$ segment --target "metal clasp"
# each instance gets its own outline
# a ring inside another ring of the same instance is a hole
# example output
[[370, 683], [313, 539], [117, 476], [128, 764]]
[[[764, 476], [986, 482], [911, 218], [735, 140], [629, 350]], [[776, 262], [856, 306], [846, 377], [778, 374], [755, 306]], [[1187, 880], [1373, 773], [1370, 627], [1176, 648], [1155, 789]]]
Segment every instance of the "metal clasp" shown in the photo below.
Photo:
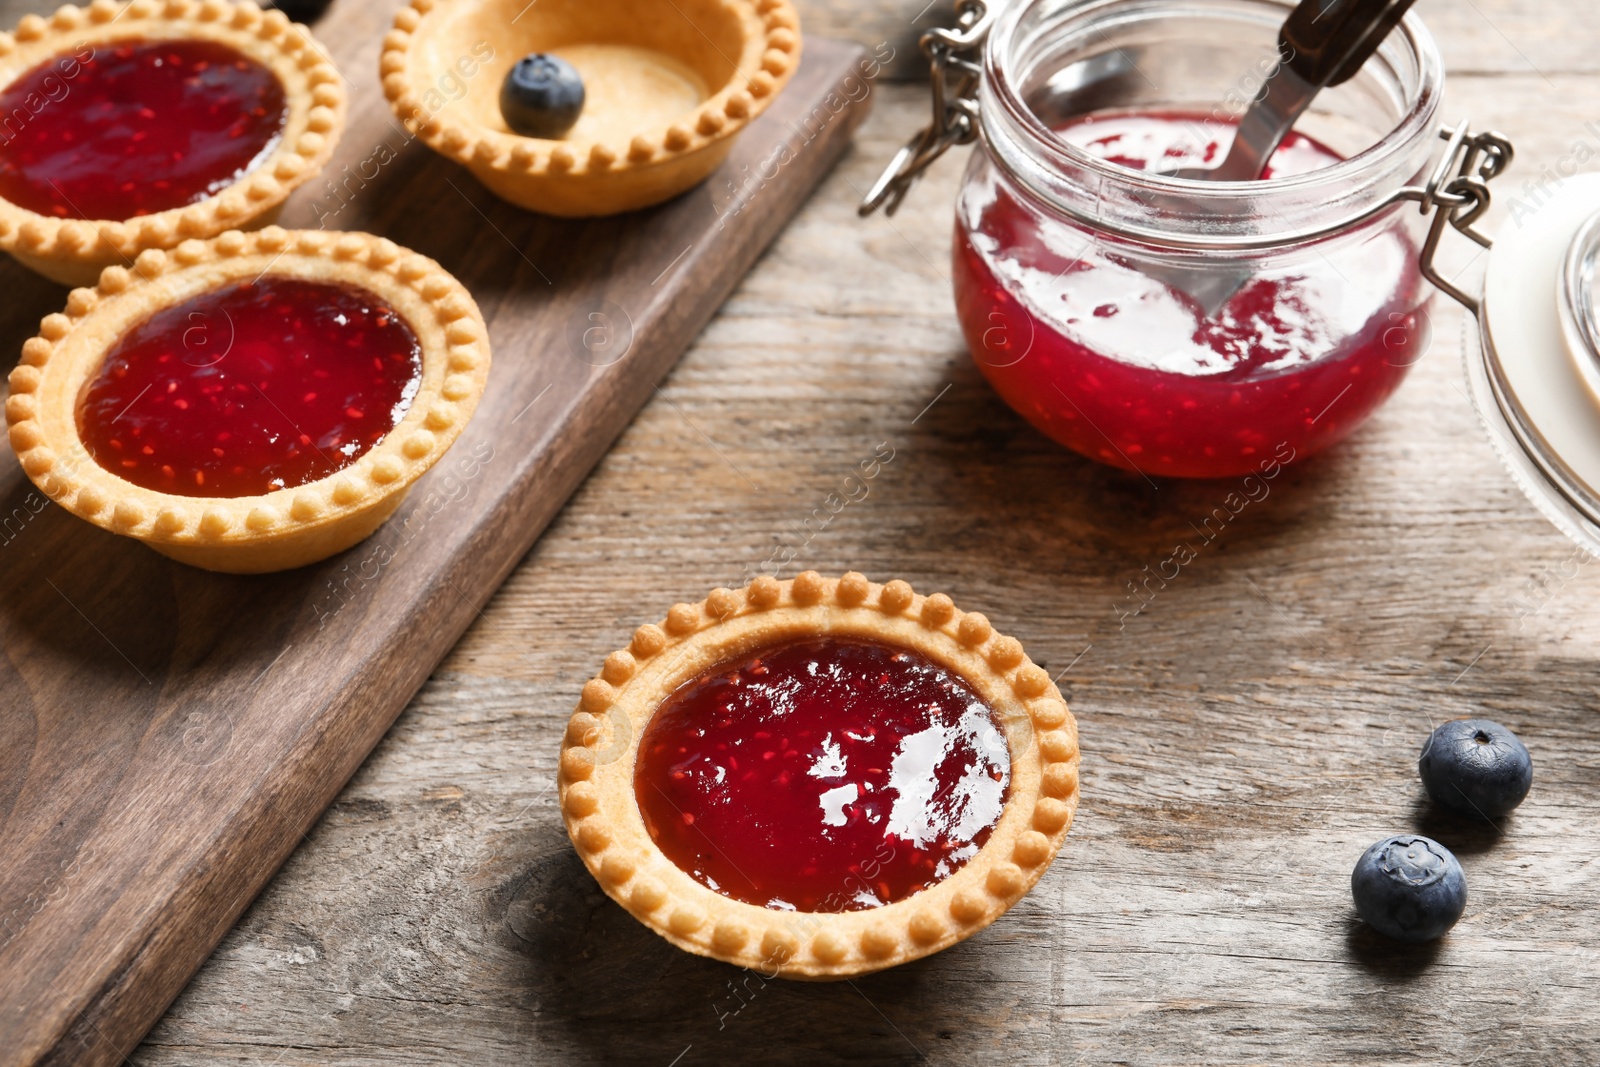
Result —
[[1421, 213], [1434, 215], [1418, 259], [1423, 277], [1476, 315], [1480, 301], [1441, 275], [1433, 262], [1446, 222], [1482, 247], [1489, 248], [1493, 241], [1474, 227], [1492, 202], [1488, 183], [1505, 170], [1514, 157], [1514, 145], [1504, 136], [1492, 131], [1472, 134], [1468, 120], [1464, 119], [1454, 127], [1441, 128], [1440, 135], [1449, 144], [1424, 187], [1404, 187], [1394, 195], [1393, 200], [1418, 200]]
[[881, 207], [892, 217], [908, 190], [925, 169], [951, 147], [972, 143], [979, 135], [977, 91], [982, 78], [981, 53], [995, 19], [995, 10], [982, 0], [958, 0], [956, 27], [932, 29], [920, 37], [920, 47], [929, 60], [932, 78], [932, 122], [911, 138], [898, 152], [866, 196], [857, 211], [863, 217]]

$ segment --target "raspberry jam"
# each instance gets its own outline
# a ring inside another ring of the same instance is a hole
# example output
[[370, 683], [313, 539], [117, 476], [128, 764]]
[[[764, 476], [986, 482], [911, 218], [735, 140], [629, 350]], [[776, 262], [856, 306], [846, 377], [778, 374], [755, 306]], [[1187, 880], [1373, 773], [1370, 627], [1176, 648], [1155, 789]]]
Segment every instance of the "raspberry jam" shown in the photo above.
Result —
[[77, 424], [85, 448], [100, 466], [141, 487], [184, 496], [231, 497], [258, 495], [319, 480], [351, 464], [394, 428], [408, 409], [421, 381], [421, 352], [417, 338], [403, 318], [375, 294], [356, 287], [268, 275], [253, 283], [232, 284], [167, 308], [129, 330], [109, 351], [98, 373], [85, 386], [78, 401]]
[[122, 220], [196, 203], [232, 183], [275, 148], [287, 118], [285, 89], [272, 71], [222, 44], [197, 38], [159, 41], [133, 40], [86, 46], [33, 68], [0, 91], [0, 197], [38, 214], [71, 219]]
[[[1255, 260], [1246, 283], [1209, 319], [1192, 296], [1143, 270], [1113, 240], [1049, 219], [1004, 180], [975, 178], [988, 164], [979, 154], [958, 208], [953, 281], [960, 323], [981, 371], [1007, 402], [1053, 439], [1093, 459], [1148, 474], [1203, 478], [1245, 475], [1282, 456], [1304, 456], [1344, 438], [1393, 392], [1427, 344], [1426, 296], [1413, 242], [1398, 219], [1358, 234], [1322, 242], [1309, 254]], [[1232, 129], [1208, 116], [1166, 112], [1093, 115], [1056, 127], [1060, 138], [1126, 168], [1168, 168], [1221, 161]], [[1302, 174], [1334, 164], [1341, 157], [1307, 136], [1292, 132], [1272, 158], [1264, 178]]]
[[872, 908], [903, 899], [951, 875], [981, 849], [1002, 813], [1009, 787], [1009, 752], [992, 710], [957, 677], [915, 652], [850, 637], [786, 643], [731, 661], [679, 687], [656, 712], [642, 738], [635, 774], [636, 794], [647, 829], [663, 854], [706, 886], [741, 901], [782, 910], [837, 912]]

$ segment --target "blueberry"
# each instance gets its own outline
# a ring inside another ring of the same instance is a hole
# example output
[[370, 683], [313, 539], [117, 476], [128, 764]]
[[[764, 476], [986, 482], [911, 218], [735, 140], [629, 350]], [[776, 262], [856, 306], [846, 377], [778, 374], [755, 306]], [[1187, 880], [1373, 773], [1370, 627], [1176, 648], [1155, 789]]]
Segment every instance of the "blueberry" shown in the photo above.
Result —
[[519, 135], [545, 139], [558, 139], [568, 132], [577, 121], [584, 104], [585, 92], [580, 75], [570, 63], [553, 55], [534, 53], [519, 60], [508, 73], [501, 89], [500, 106], [508, 126]]
[[1419, 756], [1418, 769], [1426, 790], [1435, 802], [1465, 815], [1493, 819], [1512, 811], [1526, 797], [1532, 782], [1532, 763], [1527, 749], [1511, 731], [1492, 720], [1462, 719], [1446, 722], [1433, 731]]
[[331, 0], [273, 0], [268, 6], [281, 11], [294, 22], [305, 24], [313, 22], [322, 16], [330, 5]]
[[1364, 852], [1351, 875], [1351, 887], [1356, 908], [1361, 917], [1381, 934], [1401, 941], [1422, 942], [1437, 939], [1456, 923], [1465, 909], [1467, 893], [1463, 871], [1453, 854], [1437, 842], [1419, 835], [1399, 835], [1379, 841]]

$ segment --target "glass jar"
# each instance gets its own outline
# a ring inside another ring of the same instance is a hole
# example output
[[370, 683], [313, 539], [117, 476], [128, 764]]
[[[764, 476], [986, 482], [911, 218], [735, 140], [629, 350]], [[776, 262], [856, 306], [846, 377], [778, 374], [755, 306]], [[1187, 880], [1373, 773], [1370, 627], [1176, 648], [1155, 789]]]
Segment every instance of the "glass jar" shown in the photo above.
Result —
[[1397, 195], [1427, 175], [1438, 140], [1442, 66], [1431, 36], [1408, 15], [1354, 78], [1318, 95], [1260, 181], [1210, 183], [1136, 169], [1124, 163], [1193, 164], [1225, 155], [1240, 113], [1276, 69], [1279, 29], [1292, 4], [1263, 0], [1018, 0], [989, 30], [980, 73], [972, 67], [979, 148], [973, 153], [956, 206], [954, 289], [960, 323], [979, 369], [1008, 403], [1043, 432], [1086, 456], [1145, 474], [1190, 477], [1237, 476], [1318, 451], [1350, 434], [1391, 394], [1428, 345], [1428, 288], [1418, 262], [1427, 217]]

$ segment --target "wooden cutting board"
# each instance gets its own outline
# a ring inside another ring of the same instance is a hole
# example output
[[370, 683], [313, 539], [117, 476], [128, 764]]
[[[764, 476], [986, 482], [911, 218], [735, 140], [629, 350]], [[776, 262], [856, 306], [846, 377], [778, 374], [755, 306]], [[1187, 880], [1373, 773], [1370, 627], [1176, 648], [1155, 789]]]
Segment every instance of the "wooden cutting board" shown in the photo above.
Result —
[[[801, 70], [770, 111], [743, 134], [727, 164], [703, 186], [660, 208], [604, 221], [556, 221], [499, 203], [465, 172], [412, 141], [385, 108], [376, 79], [377, 45], [393, 14], [392, 3], [340, 4], [316, 31], [352, 85], [351, 123], [327, 172], [340, 190], [312, 183], [292, 203], [284, 225], [372, 230], [438, 260], [471, 288], [489, 321], [495, 362], [484, 400], [463, 437], [371, 541], [319, 566], [279, 575], [234, 578], [190, 569], [84, 524], [38, 496], [11, 458], [0, 460], [0, 906], [0, 1061], [7, 1063], [120, 1064], [298, 842], [749, 267], [845, 147], [866, 110], [860, 48], [826, 40], [808, 40]], [[0, 269], [0, 350], [12, 355], [66, 293], [6, 262]]]

